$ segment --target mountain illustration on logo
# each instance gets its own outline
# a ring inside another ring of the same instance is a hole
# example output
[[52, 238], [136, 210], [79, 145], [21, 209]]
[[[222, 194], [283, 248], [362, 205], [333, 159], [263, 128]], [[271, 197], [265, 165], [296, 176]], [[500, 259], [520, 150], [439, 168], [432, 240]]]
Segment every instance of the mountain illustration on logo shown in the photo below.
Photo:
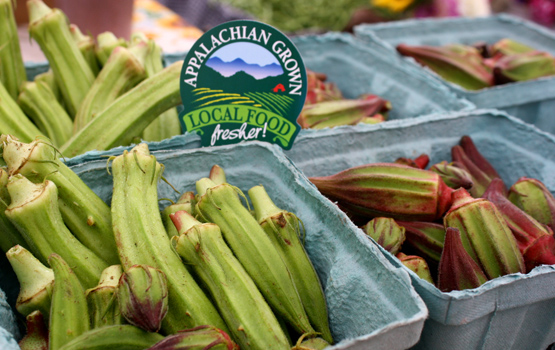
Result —
[[207, 66], [213, 69], [225, 77], [229, 77], [232, 76], [238, 72], [242, 71], [258, 80], [273, 76], [278, 76], [284, 73], [281, 65], [274, 63], [262, 66], [258, 64], [253, 64], [247, 63], [240, 58], [237, 58], [229, 62], [224, 61], [218, 57], [211, 57], [206, 63]]

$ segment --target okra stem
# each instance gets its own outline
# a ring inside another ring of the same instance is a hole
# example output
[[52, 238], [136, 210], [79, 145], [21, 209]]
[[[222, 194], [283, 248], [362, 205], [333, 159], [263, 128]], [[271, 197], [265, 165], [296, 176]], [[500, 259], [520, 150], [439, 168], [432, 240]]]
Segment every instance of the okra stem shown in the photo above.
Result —
[[20, 291], [16, 303], [16, 308], [18, 312], [25, 316], [36, 310], [40, 311], [45, 319], [48, 320], [50, 311], [51, 297], [52, 289], [54, 282], [54, 274], [52, 270], [40, 262], [33, 254], [23, 247], [16, 245], [5, 254], [17, 277], [20, 287]]
[[107, 31], [107, 32], [100, 33], [97, 37], [97, 46], [95, 50], [97, 59], [103, 67], [109, 58], [113, 50], [117, 47], [127, 47], [127, 43], [124, 39], [120, 38], [119, 39], [111, 32]]
[[[5, 210], [11, 201], [6, 185], [8, 184], [8, 173], [6, 168], [0, 168], [0, 248], [2, 252], [6, 252], [11, 248], [17, 245], [27, 248], [28, 246], [24, 238], [14, 225], [10, 221], [5, 214]], [[32, 254], [37, 254], [34, 250]]]

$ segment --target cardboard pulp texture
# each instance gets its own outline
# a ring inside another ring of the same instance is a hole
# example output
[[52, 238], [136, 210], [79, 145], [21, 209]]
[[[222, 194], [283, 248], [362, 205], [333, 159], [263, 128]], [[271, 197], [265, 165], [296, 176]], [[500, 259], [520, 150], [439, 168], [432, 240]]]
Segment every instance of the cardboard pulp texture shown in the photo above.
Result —
[[[399, 157], [416, 157], [424, 152], [430, 156], [430, 166], [443, 160], [451, 161], [450, 148], [458, 143], [462, 135], [470, 135], [481, 153], [489, 160], [509, 187], [522, 176], [537, 178], [545, 183], [551, 192], [555, 194], [555, 137], [500, 111], [492, 110], [477, 110], [402, 120], [370, 126], [364, 129], [346, 127], [301, 135], [287, 155], [307, 177], [331, 175], [351, 167], [376, 162], [392, 162]], [[475, 289], [444, 293], [410, 271], [413, 284], [429, 308], [429, 317], [425, 324], [421, 338], [415, 349], [465, 349], [535, 349], [542, 350], [555, 341], [555, 265], [545, 265], [536, 268], [528, 274], [513, 274], [494, 279]], [[402, 266], [397, 258], [381, 248], [382, 253], [396, 266]]]
[[[202, 177], [206, 177], [214, 163], [222, 166], [226, 173], [227, 181], [238, 187], [246, 194], [247, 190], [262, 183], [278, 207], [294, 212], [303, 222], [306, 229], [305, 247], [320, 277], [328, 305], [332, 334], [338, 343], [330, 349], [406, 349], [417, 342], [428, 313], [424, 303], [412, 286], [408, 274], [403, 269], [391, 264], [371, 241], [349, 221], [347, 217], [319, 193], [316, 189], [285, 156], [279, 147], [259, 142], [252, 142], [231, 146], [224, 146], [207, 149], [162, 151], [152, 152], [165, 167], [164, 176], [180, 192], [195, 190], [195, 182]], [[82, 162], [77, 162], [72, 168], [101, 198], [109, 203], [111, 199], [113, 181], [106, 168], [106, 159], [87, 161], [85, 156], [81, 156]], [[169, 198], [176, 200], [179, 195], [167, 184], [161, 181], [159, 185], [159, 198]], [[168, 203], [161, 201], [161, 209]]]
[[[412, 20], [407, 20], [381, 24], [363, 25], [355, 27], [355, 35], [367, 42], [369, 46], [374, 47], [383, 45], [393, 52], [398, 44], [439, 46], [452, 43], [471, 44], [482, 42], [492, 44], [503, 38], [511, 38], [539, 50], [555, 55], [555, 32], [532, 22], [509, 15], [502, 14], [494, 16], [479, 18], [455, 18]], [[534, 124], [544, 131], [555, 133], [555, 124], [551, 120], [552, 112], [555, 107], [555, 77], [546, 77], [534, 80], [506, 84], [475, 91], [467, 90], [455, 84], [446, 81], [430, 69], [423, 67], [413, 59], [407, 57], [410, 66], [418, 67], [429, 75], [431, 80], [439, 80], [459, 96], [468, 100], [475, 104], [477, 108], [494, 108], [502, 110], [529, 123]]]

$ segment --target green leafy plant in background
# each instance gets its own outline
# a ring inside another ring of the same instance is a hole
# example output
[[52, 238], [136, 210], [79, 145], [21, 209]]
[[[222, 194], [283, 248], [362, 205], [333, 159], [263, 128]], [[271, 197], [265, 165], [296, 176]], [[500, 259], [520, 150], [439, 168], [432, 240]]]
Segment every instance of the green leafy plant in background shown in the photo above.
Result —
[[358, 8], [371, 5], [369, 0], [312, 0], [306, 1], [284, 0], [214, 0], [218, 2], [224, 3], [244, 11], [254, 16], [256, 19], [271, 25], [285, 32], [293, 32], [305, 30], [342, 30], [347, 24], [353, 12]]

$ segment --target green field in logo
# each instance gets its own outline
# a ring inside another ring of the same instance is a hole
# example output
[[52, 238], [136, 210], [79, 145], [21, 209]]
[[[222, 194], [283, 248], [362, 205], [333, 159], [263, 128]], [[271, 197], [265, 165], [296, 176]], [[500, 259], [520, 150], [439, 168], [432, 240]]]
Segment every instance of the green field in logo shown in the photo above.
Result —
[[285, 149], [290, 149], [301, 127], [295, 122], [303, 107], [306, 95], [306, 71], [299, 53], [289, 39], [275, 28], [256, 21], [231, 21], [216, 27], [205, 33], [193, 46], [186, 57], [181, 75], [181, 93], [184, 109], [180, 116], [183, 130], [200, 133], [203, 146], [221, 145], [251, 140], [265, 141], [277, 144]]

